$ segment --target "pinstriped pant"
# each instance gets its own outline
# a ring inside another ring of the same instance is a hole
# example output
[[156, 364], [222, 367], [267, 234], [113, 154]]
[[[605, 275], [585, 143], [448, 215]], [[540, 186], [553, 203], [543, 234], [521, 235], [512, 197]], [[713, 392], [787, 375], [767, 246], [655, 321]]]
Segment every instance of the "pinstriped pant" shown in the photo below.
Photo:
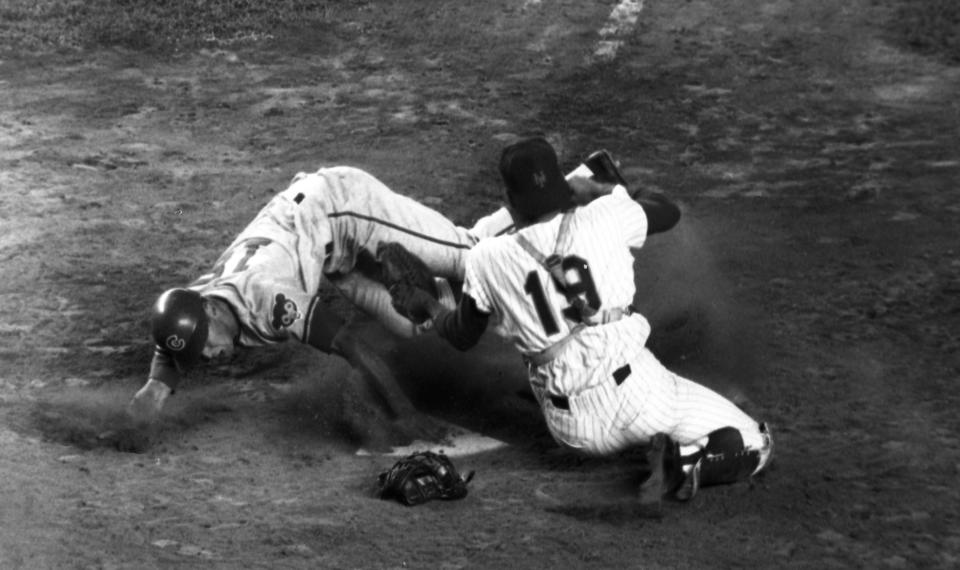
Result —
[[[739, 430], [748, 449], [760, 449], [763, 442], [758, 423], [729, 400], [711, 389], [675, 374], [664, 367], [644, 345], [649, 328], [642, 316], [635, 315], [617, 322], [585, 329], [563, 348], [553, 361], [530, 370], [530, 381], [552, 435], [561, 444], [589, 455], [608, 455], [638, 444], [646, 444], [656, 433], [664, 433], [682, 445], [705, 444], [708, 434], [723, 427], [733, 427]], [[550, 394], [567, 397], [569, 409], [558, 408], [550, 398]], [[613, 372], [629, 365], [630, 374], [618, 385]]]

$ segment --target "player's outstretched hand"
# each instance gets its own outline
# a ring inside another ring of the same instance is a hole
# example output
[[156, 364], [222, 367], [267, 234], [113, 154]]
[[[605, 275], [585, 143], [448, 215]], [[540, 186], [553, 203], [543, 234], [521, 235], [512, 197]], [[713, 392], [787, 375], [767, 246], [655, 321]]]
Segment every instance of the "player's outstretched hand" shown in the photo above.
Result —
[[147, 426], [155, 424], [159, 418], [164, 402], [171, 392], [170, 388], [161, 382], [151, 378], [133, 397], [126, 410], [128, 418], [136, 426]]

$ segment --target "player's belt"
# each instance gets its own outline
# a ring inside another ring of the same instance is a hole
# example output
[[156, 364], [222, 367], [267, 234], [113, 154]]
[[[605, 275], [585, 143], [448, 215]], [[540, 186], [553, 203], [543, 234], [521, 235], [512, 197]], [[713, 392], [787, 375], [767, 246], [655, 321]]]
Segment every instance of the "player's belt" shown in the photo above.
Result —
[[589, 317], [584, 317], [584, 322], [589, 325], [606, 324], [618, 321], [623, 318], [632, 314], [633, 310], [631, 306], [619, 307], [613, 309], [601, 311]]
[[569, 334], [550, 346], [540, 352], [523, 355], [523, 358], [529, 367], [534, 368], [551, 362], [570, 341], [581, 331], [588, 326], [581, 324], [573, 328]]

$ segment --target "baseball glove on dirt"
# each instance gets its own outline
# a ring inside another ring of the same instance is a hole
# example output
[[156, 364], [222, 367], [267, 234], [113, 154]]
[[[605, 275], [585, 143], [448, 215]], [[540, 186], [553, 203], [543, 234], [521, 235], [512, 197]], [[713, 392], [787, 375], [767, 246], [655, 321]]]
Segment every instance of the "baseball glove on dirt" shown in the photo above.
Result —
[[378, 497], [385, 500], [394, 499], [407, 506], [414, 506], [433, 500], [446, 500], [461, 499], [467, 495], [467, 485], [474, 476], [473, 470], [464, 477], [458, 471], [447, 456], [429, 451], [412, 454], [399, 460], [394, 466], [380, 474], [378, 478]]
[[377, 258], [381, 265], [381, 279], [387, 288], [400, 284], [405, 284], [425, 291], [431, 294], [435, 299], [439, 298], [434, 277], [424, 262], [397, 242], [389, 242], [378, 245]]

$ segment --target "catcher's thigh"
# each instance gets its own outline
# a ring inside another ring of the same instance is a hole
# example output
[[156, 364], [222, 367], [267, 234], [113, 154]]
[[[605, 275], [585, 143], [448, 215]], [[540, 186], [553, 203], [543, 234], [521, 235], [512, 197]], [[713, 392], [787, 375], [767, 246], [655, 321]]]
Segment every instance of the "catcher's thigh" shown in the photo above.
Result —
[[676, 374], [664, 367], [649, 350], [645, 349], [642, 359], [642, 372], [648, 375], [653, 384], [645, 399], [644, 412], [631, 429], [645, 436], [656, 432], [664, 433], [682, 445], [693, 444], [704, 445], [709, 434], [722, 428], [733, 427], [741, 432], [745, 446], [749, 449], [758, 449], [764, 444], [758, 423], [730, 400], [710, 388]]
[[677, 421], [674, 439], [683, 444], [702, 441], [711, 433], [726, 427], [736, 428], [741, 434], [745, 448], [758, 450], [763, 447], [764, 439], [760, 430], [760, 424], [728, 399], [707, 387], [685, 378], [676, 375], [677, 389], [677, 397], [676, 401]]

